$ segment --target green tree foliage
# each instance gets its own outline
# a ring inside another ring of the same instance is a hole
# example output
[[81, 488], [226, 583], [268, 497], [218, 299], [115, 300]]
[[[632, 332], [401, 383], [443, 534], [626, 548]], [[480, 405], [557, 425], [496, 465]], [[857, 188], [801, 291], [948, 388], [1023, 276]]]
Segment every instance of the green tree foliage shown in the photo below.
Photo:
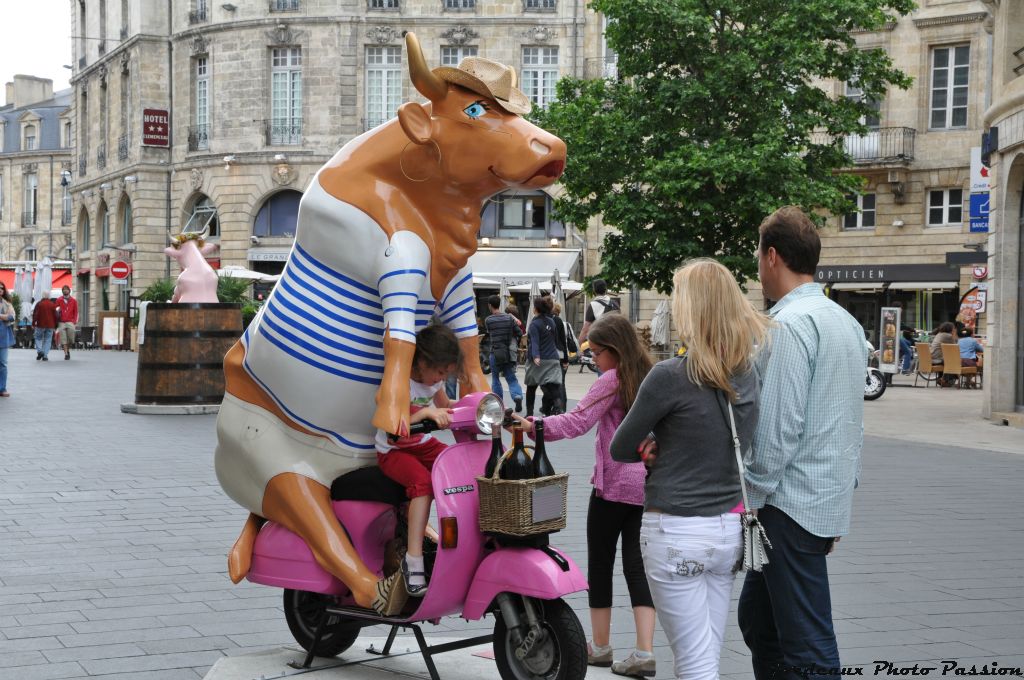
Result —
[[[836, 171], [853, 163], [843, 150], [842, 135], [867, 131], [858, 120], [870, 112], [867, 100], [882, 100], [888, 86], [907, 88], [912, 83], [880, 49], [858, 49], [850, 32], [856, 28], [875, 29], [914, 8], [911, 0], [592, 0], [591, 7], [608, 17], [607, 42], [618, 53], [618, 79], [562, 79], [558, 85], [558, 101], [533, 115], [539, 124], [561, 136], [569, 146], [563, 193], [554, 206], [559, 218], [583, 226], [596, 215], [619, 230], [603, 240], [601, 277], [616, 285], [634, 284], [669, 292], [673, 270], [686, 258], [716, 256], [743, 280], [756, 274], [757, 226], [768, 213], [787, 203], [840, 215], [854, 208], [844, 196], [861, 188], [861, 178]], [[856, 83], [865, 94], [864, 102], [835, 96], [820, 85], [831, 80]]]
[[139, 296], [139, 300], [151, 302], [169, 302], [172, 298], [175, 285], [175, 281], [171, 279], [159, 279], [150, 284]]
[[218, 281], [217, 294], [219, 302], [224, 303], [244, 303], [250, 301], [250, 295], [249, 290], [253, 283], [251, 279], [238, 278], [232, 277], [220, 277]]

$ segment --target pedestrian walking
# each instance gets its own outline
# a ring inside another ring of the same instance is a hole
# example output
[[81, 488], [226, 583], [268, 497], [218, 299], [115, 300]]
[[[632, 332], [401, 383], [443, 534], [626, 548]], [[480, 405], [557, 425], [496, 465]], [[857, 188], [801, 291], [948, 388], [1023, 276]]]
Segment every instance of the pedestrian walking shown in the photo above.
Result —
[[78, 322], [78, 304], [76, 299], [71, 296], [71, 288], [65, 284], [62, 288], [62, 296], [56, 302], [58, 321], [57, 333], [60, 343], [64, 350], [65, 360], [70, 360], [70, 350], [75, 340], [76, 332], [76, 326]]
[[[770, 321], [747, 301], [732, 274], [722, 264], [708, 258], [690, 261], [675, 273], [672, 312], [687, 354], [657, 363], [643, 382], [634, 403], [611, 442], [611, 457], [620, 462], [635, 462], [649, 432], [654, 432], [658, 450], [647, 480], [640, 538], [644, 564], [659, 620], [673, 650], [675, 677], [690, 680], [717, 680], [731, 593], [742, 554], [741, 515], [743, 509], [740, 475], [734, 449], [732, 419], [743, 447], [749, 447], [757, 424], [758, 382], [751, 361], [758, 347], [763, 347]], [[602, 317], [592, 328], [597, 329], [608, 317]]]
[[488, 299], [490, 314], [483, 322], [489, 341], [489, 357], [492, 390], [499, 398], [503, 398], [503, 391], [500, 379], [504, 377], [517, 412], [522, 412], [523, 391], [517, 379], [516, 372], [519, 341], [524, 333], [517, 319], [510, 314], [500, 312], [501, 298], [497, 295], [492, 295]]
[[566, 376], [570, 354], [578, 352], [578, 345], [571, 325], [561, 315], [562, 309], [560, 303], [554, 302], [552, 316], [558, 326], [558, 350], [561, 356], [562, 378], [560, 389], [560, 394], [563, 407], [567, 407]]
[[8, 352], [10, 347], [16, 344], [15, 328], [17, 313], [13, 306], [11, 295], [4, 283], [0, 282], [0, 397], [9, 397], [10, 393], [7, 390], [8, 366]]
[[853, 492], [857, 482], [863, 438], [864, 367], [867, 357], [863, 328], [843, 308], [825, 297], [814, 276], [822, 245], [815, 225], [799, 208], [789, 206], [780, 209], [762, 221], [757, 255], [759, 276], [766, 297], [777, 301], [769, 313], [775, 321], [767, 351], [756, 364], [762, 381], [761, 408], [752, 451], [746, 462], [748, 497], [772, 545], [769, 562], [761, 572], [748, 571], [738, 606], [739, 627], [750, 650], [756, 680], [834, 677], [841, 669], [832, 615], [826, 557], [849, 530]]
[[535, 315], [528, 328], [528, 339], [527, 362], [525, 378], [527, 387], [526, 394], [526, 412], [528, 416], [533, 415], [537, 388], [542, 390], [542, 401], [540, 411], [541, 415], [555, 415], [564, 411], [564, 404], [561, 400], [560, 388], [562, 376], [561, 361], [557, 348], [558, 342], [557, 325], [551, 315], [553, 305], [550, 298], [539, 296], [533, 299]]
[[57, 314], [57, 308], [54, 302], [45, 297], [37, 302], [33, 310], [33, 322], [35, 345], [37, 353], [37, 360], [47, 361], [54, 333], [58, 323]]
[[597, 278], [593, 280], [591, 285], [596, 297], [588, 304], [585, 314], [584, 323], [579, 335], [579, 341], [581, 344], [587, 340], [591, 324], [598, 320], [606, 313], [619, 311], [619, 306], [607, 293], [607, 284], [605, 280]]
[[[634, 402], [641, 382], [651, 369], [651, 358], [642, 347], [633, 325], [621, 315], [609, 315], [595, 323], [590, 330], [595, 361], [602, 367], [602, 373], [572, 411], [543, 419], [545, 441], [576, 438], [597, 427], [595, 443], [595, 464], [591, 480], [593, 486], [587, 516], [587, 532], [589, 603], [593, 637], [588, 649], [588, 664], [596, 666], [611, 666], [613, 673], [629, 676], [653, 677], [655, 673], [653, 646], [655, 610], [640, 551], [640, 527], [643, 512], [645, 469], [640, 462], [622, 463], [611, 459], [609, 448], [616, 429]], [[613, 661], [614, 651], [610, 642], [611, 609], [613, 600], [613, 574], [620, 535], [622, 542], [622, 563], [636, 628], [635, 648], [623, 661]], [[520, 419], [528, 433], [533, 433], [534, 422]]]

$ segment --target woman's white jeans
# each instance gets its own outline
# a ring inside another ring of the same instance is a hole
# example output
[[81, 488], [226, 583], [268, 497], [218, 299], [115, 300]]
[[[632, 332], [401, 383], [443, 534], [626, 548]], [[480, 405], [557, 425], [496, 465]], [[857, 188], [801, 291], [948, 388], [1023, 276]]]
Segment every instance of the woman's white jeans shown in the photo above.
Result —
[[685, 517], [649, 512], [643, 515], [640, 539], [646, 574], [660, 623], [667, 636], [673, 651], [676, 678], [688, 680], [717, 680], [724, 632], [735, 574], [733, 570], [742, 553], [740, 514], [729, 513], [713, 517]]

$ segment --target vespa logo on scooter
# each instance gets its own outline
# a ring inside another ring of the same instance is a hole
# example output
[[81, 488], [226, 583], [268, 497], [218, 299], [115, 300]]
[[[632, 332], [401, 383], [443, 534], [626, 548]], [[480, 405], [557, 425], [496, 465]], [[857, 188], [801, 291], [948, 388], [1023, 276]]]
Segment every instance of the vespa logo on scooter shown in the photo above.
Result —
[[474, 491], [474, 485], [463, 485], [444, 489], [444, 494], [449, 495], [462, 493], [466, 493]]

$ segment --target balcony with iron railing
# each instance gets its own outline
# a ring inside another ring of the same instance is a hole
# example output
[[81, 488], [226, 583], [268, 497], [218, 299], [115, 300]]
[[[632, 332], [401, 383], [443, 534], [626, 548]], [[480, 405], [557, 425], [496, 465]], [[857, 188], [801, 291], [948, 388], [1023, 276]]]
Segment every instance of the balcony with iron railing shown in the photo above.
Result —
[[106, 162], [106, 143], [100, 143], [97, 148], [97, 153], [96, 160], [97, 168], [105, 168]]
[[286, 120], [276, 119], [277, 120], [263, 120], [266, 145], [270, 146], [293, 145], [300, 145], [302, 142], [302, 120], [294, 120], [290, 121]]
[[129, 136], [126, 134], [120, 136], [118, 140], [118, 159], [122, 161], [128, 159], [129, 153]]
[[188, 21], [190, 25], [207, 22], [208, 18], [207, 9], [199, 9], [194, 11], [190, 11], [188, 15]]
[[300, 0], [270, 0], [269, 9], [270, 12], [285, 12], [298, 11], [300, 8]]
[[857, 166], [880, 164], [881, 165], [906, 164], [914, 161], [916, 129], [904, 127], [884, 127], [869, 130], [863, 134], [854, 134], [837, 137], [824, 132], [816, 132], [811, 134], [811, 142], [816, 145], [835, 144], [842, 144], [843, 148]]
[[609, 56], [602, 58], [589, 58], [585, 60], [584, 74], [586, 79], [618, 79], [617, 56]]
[[22, 216], [22, 227], [29, 227], [36, 226], [37, 219], [36, 210], [29, 210], [27, 211], [23, 211]]
[[209, 126], [205, 124], [188, 127], [187, 139], [188, 151], [208, 150], [209, 146]]

